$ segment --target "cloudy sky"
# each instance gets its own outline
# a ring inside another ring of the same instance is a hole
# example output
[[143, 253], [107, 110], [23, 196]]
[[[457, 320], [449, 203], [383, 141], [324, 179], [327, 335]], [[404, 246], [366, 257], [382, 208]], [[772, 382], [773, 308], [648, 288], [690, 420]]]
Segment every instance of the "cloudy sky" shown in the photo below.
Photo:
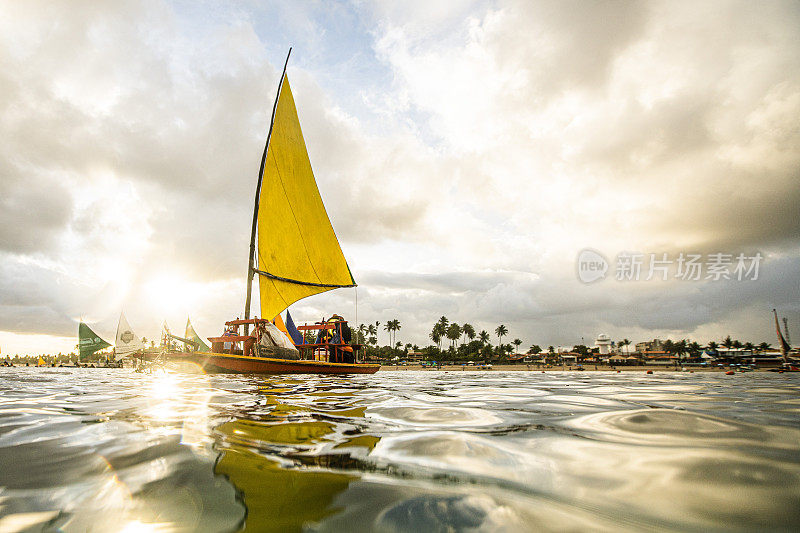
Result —
[[[798, 2], [595, 2], [493, 1], [316, 2], [8, 1], [0, 1], [0, 345], [3, 354], [71, 351], [80, 318], [111, 341], [122, 309], [138, 334], [155, 338], [164, 319], [180, 332], [188, 314], [201, 336], [218, 335], [225, 320], [242, 314], [252, 197], [278, 77], [289, 46], [294, 46], [288, 72], [320, 190], [357, 283], [357, 323], [400, 319], [399, 341], [422, 344], [439, 315], [492, 332], [501, 322], [526, 345], [590, 343], [598, 333], [639, 341], [656, 336], [709, 341], [726, 336], [775, 343], [770, 313], [776, 306], [800, 341], [800, 9]], [[337, 312], [355, 321], [356, 292], [345, 289], [304, 300], [291, 307], [296, 322], [311, 321]], [[757, 279], [706, 279], [710, 253], [761, 255]], [[705, 268], [700, 280], [680, 280], [673, 262], [667, 276], [646, 280], [650, 253], [674, 262], [681, 254], [699, 254]], [[577, 254], [589, 247], [610, 263], [606, 278], [586, 284], [577, 276]], [[618, 255], [624, 252], [645, 254], [640, 280], [617, 280]]]

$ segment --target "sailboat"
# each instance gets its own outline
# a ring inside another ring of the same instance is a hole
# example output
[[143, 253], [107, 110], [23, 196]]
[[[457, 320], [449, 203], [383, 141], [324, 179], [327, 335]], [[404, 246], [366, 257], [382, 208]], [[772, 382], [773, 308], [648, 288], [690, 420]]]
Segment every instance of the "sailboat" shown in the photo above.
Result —
[[775, 322], [775, 326], [780, 350], [783, 361], [783, 363], [779, 370], [780, 371], [800, 372], [800, 365], [798, 365], [796, 361], [790, 359], [789, 355], [791, 350], [791, 347], [781, 332], [776, 311], [774, 308], [773, 313]]
[[[281, 312], [300, 299], [334, 289], [352, 287], [356, 285], [322, 201], [312, 170], [286, 71], [290, 49], [279, 83], [257, 181], [249, 251], [244, 319], [228, 320], [223, 336], [208, 338], [212, 343], [210, 352], [196, 352], [192, 359], [209, 372], [265, 373], [375, 373], [381, 366], [359, 362], [360, 346], [349, 343], [350, 330], [345, 320], [338, 316], [318, 324], [302, 326], [296, 329], [317, 332], [315, 342], [296, 344], [266, 317], [278, 317]], [[257, 274], [262, 318], [250, 318], [252, 283]]]
[[[161, 349], [164, 356], [168, 359], [183, 360], [187, 354], [195, 352], [208, 352], [211, 348], [201, 339], [192, 326], [188, 317], [184, 337], [172, 334], [165, 320], [162, 329]], [[183, 343], [183, 350], [180, 349], [180, 343]]]
[[144, 342], [133, 331], [124, 314], [122, 312], [119, 319], [115, 342], [114, 355], [115, 361], [121, 361], [123, 358], [133, 356], [134, 354], [141, 353], [145, 347]]
[[88, 325], [81, 321], [79, 323], [78, 334], [79, 360], [83, 361], [95, 352], [110, 346], [112, 346], [96, 334]]
[[184, 338], [185, 349], [188, 351], [197, 351], [208, 352], [210, 348], [197, 333], [193, 327], [188, 316], [187, 321]]

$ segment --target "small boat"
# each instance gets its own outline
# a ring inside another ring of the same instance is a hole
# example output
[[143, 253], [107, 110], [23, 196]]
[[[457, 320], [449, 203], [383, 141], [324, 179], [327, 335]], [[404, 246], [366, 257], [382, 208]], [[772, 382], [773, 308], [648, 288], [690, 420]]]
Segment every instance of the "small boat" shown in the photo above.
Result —
[[[280, 313], [298, 300], [333, 289], [352, 287], [356, 285], [322, 201], [312, 170], [286, 72], [287, 56], [273, 109], [271, 122], [257, 180], [249, 251], [244, 318], [226, 322], [223, 336], [207, 338], [212, 342], [211, 350], [171, 354], [171, 358], [192, 361], [209, 372], [260, 373], [375, 373], [381, 365], [363, 363], [362, 346], [350, 343], [348, 323], [342, 318], [296, 328], [318, 332], [313, 342], [295, 343], [272, 322]], [[250, 318], [252, 283], [257, 274], [258, 278], [261, 318]]]
[[790, 354], [792, 350], [791, 346], [781, 332], [778, 320], [776, 309], [773, 310], [776, 332], [783, 362], [780, 367], [771, 370], [782, 373], [785, 372], [800, 372], [800, 364], [795, 359], [790, 357]]

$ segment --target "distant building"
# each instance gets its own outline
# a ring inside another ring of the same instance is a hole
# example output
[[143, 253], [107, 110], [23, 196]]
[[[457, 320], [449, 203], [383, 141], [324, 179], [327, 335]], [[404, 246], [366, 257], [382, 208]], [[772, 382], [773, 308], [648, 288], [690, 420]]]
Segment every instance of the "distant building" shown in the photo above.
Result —
[[406, 360], [410, 362], [418, 362], [423, 360], [425, 355], [423, 352], [415, 351], [409, 351], [406, 357]]
[[660, 339], [656, 338], [651, 341], [638, 342], [635, 346], [636, 351], [640, 353], [646, 352], [659, 351], [663, 351], [664, 343]]
[[576, 364], [579, 356], [579, 354], [566, 352], [560, 355], [561, 360], [563, 364]]
[[610, 347], [612, 343], [609, 336], [601, 333], [598, 336], [595, 342], [595, 345], [598, 349], [600, 355], [608, 355], [610, 352]]
[[663, 350], [654, 350], [652, 351], [645, 351], [641, 352], [644, 363], [648, 365], [667, 365], [676, 364], [678, 357]]

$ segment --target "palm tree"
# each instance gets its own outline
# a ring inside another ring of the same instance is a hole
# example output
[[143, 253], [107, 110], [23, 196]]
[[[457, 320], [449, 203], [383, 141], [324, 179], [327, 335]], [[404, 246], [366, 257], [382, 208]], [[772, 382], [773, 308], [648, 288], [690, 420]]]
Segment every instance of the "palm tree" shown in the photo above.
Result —
[[[375, 333], [374, 333], [377, 340], [377, 334], [379, 330], [380, 323], [381, 322], [377, 321], [375, 323]], [[376, 339], [376, 343], [377, 345], [377, 341]]]
[[388, 332], [389, 336], [389, 345], [393, 344], [392, 343], [392, 333], [393, 329], [391, 321], [387, 321], [384, 325], [384, 329]]
[[752, 354], [754, 352], [755, 348], [754, 344], [751, 342], [748, 342], [744, 343], [744, 348], [745, 350], [749, 350]]
[[[377, 327], [373, 324], [369, 324], [366, 329], [367, 334], [369, 337], [369, 344], [373, 344], [377, 345]], [[374, 343], [373, 341], [374, 338]]]
[[716, 352], [718, 345], [715, 341], [710, 341], [707, 345], [707, 350], [713, 351]]
[[[619, 345], [623, 347], [627, 346], [631, 344], [631, 341], [626, 338], [624, 339], [618, 343]], [[626, 351], [627, 353], [627, 350]]]
[[729, 334], [722, 343], [722, 345], [726, 347], [729, 351], [731, 349], [733, 345], [733, 341], [730, 336]]
[[358, 329], [359, 337], [358, 344], [364, 344], [365, 336], [367, 329], [367, 328], [363, 323], [359, 325]]
[[554, 351], [554, 346], [550, 345], [549, 347], [548, 345], [548, 352], [551, 354], [553, 354], [555, 350]]
[[456, 323], [451, 323], [447, 328], [446, 333], [446, 337], [451, 340], [451, 347], [455, 347], [455, 343], [457, 342], [461, 335], [462, 330], [460, 326]]
[[398, 319], [394, 319], [393, 321], [392, 319], [392, 323], [394, 334], [394, 339], [396, 342], [396, 334], [398, 330], [402, 327]]
[[700, 355], [701, 351], [701, 347], [698, 343], [693, 341], [694, 342], [689, 343], [687, 347], [689, 353], [691, 357], [697, 357]]
[[519, 349], [519, 347], [522, 343], [522, 341], [521, 340], [517, 338], [518, 339], [514, 339], [513, 344], [515, 345], [516, 349], [515, 354], [518, 353]]
[[502, 345], [502, 337], [507, 334], [508, 334], [508, 330], [505, 326], [501, 324], [495, 329], [495, 333], [497, 334], [499, 341], [498, 339], [498, 343], [501, 347]]
[[391, 347], [392, 343], [392, 334], [393, 328], [392, 321], [390, 320], [385, 323], [384, 327], [385, 331], [387, 331], [389, 335], [389, 344]]
[[759, 348], [761, 352], [765, 352], [767, 350], [771, 347], [771, 344], [766, 342], [762, 342], [759, 344]]
[[686, 352], [687, 342], [685, 339], [683, 339], [675, 343], [673, 347], [675, 355], [679, 358]]
[[440, 341], [441, 343], [441, 336], [436, 327], [432, 330], [432, 331], [429, 335], [429, 336], [434, 343], [436, 343], [437, 347], [441, 350]]
[[446, 337], [446, 328], [440, 318], [438, 322], [434, 324], [430, 337], [436, 343], [439, 350], [441, 350], [441, 343], [442, 339]]
[[480, 342], [484, 345], [489, 342], [490, 336], [485, 330], [481, 330], [479, 334], [478, 335]]
[[466, 322], [462, 327], [462, 332], [465, 339], [462, 339], [462, 344], [466, 343], [466, 338], [469, 338], [471, 341], [475, 336], [475, 331], [472, 325]]

